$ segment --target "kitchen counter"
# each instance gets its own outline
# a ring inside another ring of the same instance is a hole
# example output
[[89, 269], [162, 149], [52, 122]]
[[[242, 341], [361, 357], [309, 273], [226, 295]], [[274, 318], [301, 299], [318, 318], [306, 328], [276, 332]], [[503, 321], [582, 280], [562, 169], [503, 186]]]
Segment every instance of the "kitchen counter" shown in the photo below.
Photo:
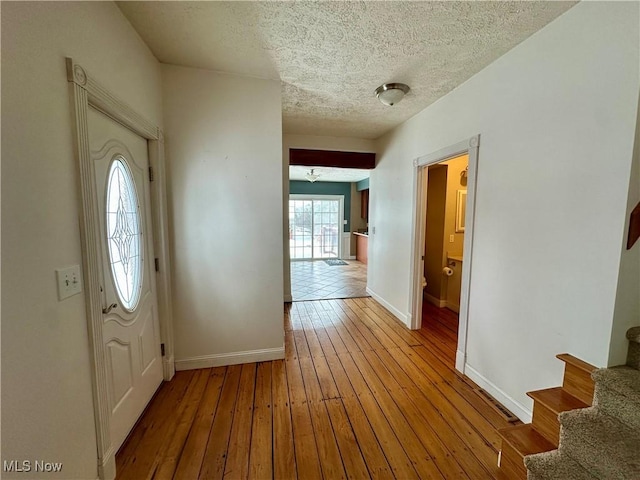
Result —
[[368, 234], [361, 233], [357, 232], [352, 232], [356, 237], [356, 259], [364, 264], [368, 264]]

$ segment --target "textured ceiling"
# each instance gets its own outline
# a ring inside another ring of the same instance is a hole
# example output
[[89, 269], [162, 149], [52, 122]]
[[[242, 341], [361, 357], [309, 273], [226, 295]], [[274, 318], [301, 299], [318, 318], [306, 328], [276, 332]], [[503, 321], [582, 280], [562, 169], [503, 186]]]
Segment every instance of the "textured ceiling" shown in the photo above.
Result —
[[[317, 181], [332, 182], [357, 182], [370, 177], [370, 170], [360, 169], [338, 168], [330, 167], [313, 167], [314, 173], [320, 175]], [[306, 176], [310, 171], [312, 167], [289, 165], [289, 180], [302, 180], [307, 181]]]
[[[507, 2], [432, 1], [245, 2], [117, 2], [120, 8], [159, 60], [165, 63], [281, 80], [283, 96], [283, 129], [285, 133], [376, 138], [440, 98], [571, 7], [577, 2], [525, 1]], [[376, 87], [385, 82], [404, 82], [412, 89], [402, 102], [392, 107], [382, 106], [373, 94]]]

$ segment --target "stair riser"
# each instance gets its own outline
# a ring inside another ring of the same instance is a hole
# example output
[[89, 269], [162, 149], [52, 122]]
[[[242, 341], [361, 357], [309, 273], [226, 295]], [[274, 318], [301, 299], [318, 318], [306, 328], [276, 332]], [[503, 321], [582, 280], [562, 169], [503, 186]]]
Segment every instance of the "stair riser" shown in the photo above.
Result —
[[629, 342], [628, 352], [627, 357], [627, 365], [633, 368], [640, 370], [640, 344], [635, 342]]
[[621, 422], [634, 429], [640, 430], [640, 402], [634, 401], [627, 397], [615, 391], [598, 384], [595, 389], [594, 406], [597, 406], [600, 411], [617, 419]]
[[502, 450], [500, 466], [501, 470], [508, 474], [509, 478], [518, 479], [525, 479], [527, 474], [523, 461], [523, 456], [511, 447], [507, 442], [503, 441], [501, 450]]
[[628, 455], [619, 455], [611, 439], [607, 439], [601, 444], [595, 444], [589, 428], [584, 425], [568, 425], [563, 424], [561, 428], [559, 451], [571, 457], [597, 478], [623, 480], [637, 480], [640, 476], [640, 459], [630, 459]]
[[570, 364], [566, 364], [563, 382], [563, 389], [568, 393], [583, 401], [586, 404], [591, 405], [593, 400], [594, 388], [594, 383], [590, 376], [592, 372], [586, 372]]
[[544, 405], [536, 402], [534, 405], [534, 409], [532, 423], [538, 432], [544, 436], [548, 440], [557, 447], [559, 438], [560, 425], [556, 414]]

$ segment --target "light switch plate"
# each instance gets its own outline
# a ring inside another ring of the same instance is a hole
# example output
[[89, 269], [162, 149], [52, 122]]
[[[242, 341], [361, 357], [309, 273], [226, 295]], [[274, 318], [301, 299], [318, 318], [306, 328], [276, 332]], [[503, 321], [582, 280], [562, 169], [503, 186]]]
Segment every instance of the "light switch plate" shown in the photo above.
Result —
[[58, 291], [58, 296], [59, 300], [62, 300], [79, 293], [82, 291], [82, 284], [80, 274], [80, 265], [74, 265], [56, 270], [56, 275]]

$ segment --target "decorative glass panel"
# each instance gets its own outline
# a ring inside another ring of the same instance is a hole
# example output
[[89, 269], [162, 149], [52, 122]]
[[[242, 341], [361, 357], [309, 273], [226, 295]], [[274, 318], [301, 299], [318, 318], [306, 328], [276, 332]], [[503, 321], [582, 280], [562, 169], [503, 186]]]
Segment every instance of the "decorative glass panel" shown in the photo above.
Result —
[[118, 156], [112, 161], [108, 175], [106, 203], [106, 220], [109, 261], [117, 294], [123, 307], [129, 311], [134, 311], [139, 301], [142, 283], [142, 232], [139, 205], [133, 178], [124, 157]]

